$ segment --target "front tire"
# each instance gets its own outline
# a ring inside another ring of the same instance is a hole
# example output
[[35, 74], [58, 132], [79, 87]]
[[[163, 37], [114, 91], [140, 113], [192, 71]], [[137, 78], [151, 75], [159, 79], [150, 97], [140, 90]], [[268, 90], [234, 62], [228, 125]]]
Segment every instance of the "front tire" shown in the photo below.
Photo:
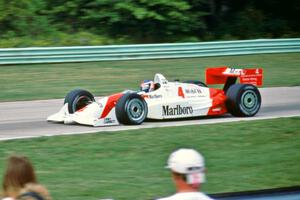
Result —
[[94, 96], [88, 91], [80, 89], [75, 89], [68, 93], [65, 98], [64, 103], [68, 103], [68, 110], [70, 114], [74, 113], [79, 110], [83, 108], [89, 104], [93, 102], [95, 102]]
[[230, 86], [226, 93], [227, 97], [226, 106], [228, 111], [233, 115], [239, 117], [250, 117], [256, 115], [259, 110], [260, 110], [261, 104], [261, 96], [259, 90], [254, 85], [248, 84], [235, 84], [231, 86]]
[[142, 123], [146, 118], [148, 113], [148, 110], [147, 105], [144, 99], [139, 95], [135, 93], [127, 93], [122, 96], [117, 103], [116, 108], [116, 115], [119, 122], [123, 124], [130, 125], [138, 125]]

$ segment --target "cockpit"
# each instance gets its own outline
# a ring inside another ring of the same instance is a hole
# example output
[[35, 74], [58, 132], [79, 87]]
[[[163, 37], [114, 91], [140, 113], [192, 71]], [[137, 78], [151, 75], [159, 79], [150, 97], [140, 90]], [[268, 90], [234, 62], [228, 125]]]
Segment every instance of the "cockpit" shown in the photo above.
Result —
[[146, 92], [146, 93], [154, 91], [158, 89], [163, 85], [168, 84], [168, 80], [161, 74], [155, 74], [154, 79], [154, 81], [150, 80], [144, 80], [142, 81], [140, 86], [140, 90]]

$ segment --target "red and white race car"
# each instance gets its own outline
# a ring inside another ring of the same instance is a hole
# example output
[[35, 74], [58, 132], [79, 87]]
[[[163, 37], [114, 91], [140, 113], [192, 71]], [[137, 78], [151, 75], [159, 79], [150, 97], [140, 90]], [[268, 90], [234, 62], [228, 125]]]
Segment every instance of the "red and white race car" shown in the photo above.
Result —
[[[152, 86], [152, 91], [148, 92], [142, 91], [137, 92], [131, 91], [126, 91], [109, 96], [100, 98], [96, 101], [93, 95], [89, 91], [78, 89], [74, 90], [67, 94], [65, 98], [64, 105], [59, 112], [48, 117], [46, 121], [61, 122], [68, 124], [75, 123], [96, 126], [103, 126], [124, 124], [131, 125], [137, 125], [143, 123], [146, 118], [151, 119], [170, 119], [203, 116], [223, 115], [228, 112], [235, 116], [246, 117], [254, 116], [259, 111], [261, 104], [261, 96], [259, 91], [256, 86], [262, 86], [263, 71], [259, 68], [253, 69], [238, 69], [226, 67], [220, 67], [216, 68], [206, 68], [206, 84], [198, 81], [179, 82], [179, 81], [170, 82], [161, 74], [156, 74]], [[223, 89], [208, 88], [207, 84], [224, 84]], [[239, 77], [241, 83], [235, 83]]]

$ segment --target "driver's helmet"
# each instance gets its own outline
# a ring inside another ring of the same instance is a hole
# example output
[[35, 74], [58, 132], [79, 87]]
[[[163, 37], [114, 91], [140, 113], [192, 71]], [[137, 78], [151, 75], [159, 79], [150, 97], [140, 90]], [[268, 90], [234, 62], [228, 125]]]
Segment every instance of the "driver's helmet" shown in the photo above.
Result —
[[145, 92], [147, 92], [145, 93], [150, 92], [154, 90], [154, 82], [150, 80], [145, 80], [143, 81], [142, 81], [140, 86], [140, 90]]

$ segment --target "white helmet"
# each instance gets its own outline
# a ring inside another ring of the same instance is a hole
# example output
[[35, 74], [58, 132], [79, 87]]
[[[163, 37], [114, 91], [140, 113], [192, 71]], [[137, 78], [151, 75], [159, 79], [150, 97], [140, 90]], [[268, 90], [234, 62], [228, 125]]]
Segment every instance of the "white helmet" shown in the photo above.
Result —
[[187, 149], [183, 148], [173, 152], [169, 157], [168, 162], [167, 168], [171, 169], [173, 171], [178, 173], [187, 175], [187, 182], [190, 183], [201, 183], [205, 182], [205, 165], [203, 156], [200, 153], [193, 149]]

